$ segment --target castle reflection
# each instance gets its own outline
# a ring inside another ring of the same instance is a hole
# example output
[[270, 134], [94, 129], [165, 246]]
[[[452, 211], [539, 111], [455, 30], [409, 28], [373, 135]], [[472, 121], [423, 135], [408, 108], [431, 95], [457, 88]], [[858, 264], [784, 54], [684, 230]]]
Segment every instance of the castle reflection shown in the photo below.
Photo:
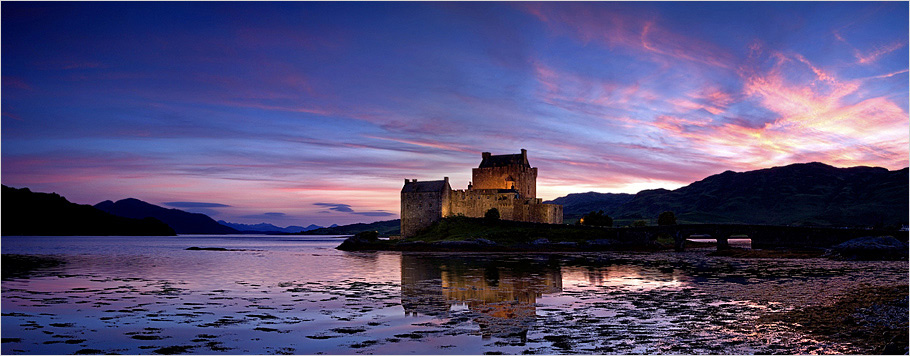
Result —
[[544, 294], [557, 293], [562, 290], [562, 278], [558, 261], [546, 256], [537, 258], [504, 259], [500, 256], [494, 260], [483, 257], [458, 257], [403, 254], [401, 258], [401, 272], [402, 304], [407, 315], [426, 315], [442, 317], [450, 316], [452, 311], [467, 308], [478, 325], [484, 338], [514, 336], [525, 338], [528, 330], [536, 321], [536, 300]]

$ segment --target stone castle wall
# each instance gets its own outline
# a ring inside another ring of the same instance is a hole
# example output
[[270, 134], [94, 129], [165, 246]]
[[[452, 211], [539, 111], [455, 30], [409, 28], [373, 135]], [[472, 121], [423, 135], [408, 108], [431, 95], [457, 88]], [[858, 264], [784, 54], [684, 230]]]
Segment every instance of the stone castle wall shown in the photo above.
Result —
[[450, 214], [445, 216], [453, 216], [461, 214], [468, 217], [482, 217], [490, 208], [495, 208], [499, 211], [501, 219], [506, 220], [522, 221], [543, 223], [562, 224], [562, 205], [550, 204], [542, 204], [540, 199], [528, 199], [520, 198], [516, 192], [501, 192], [497, 190], [474, 190], [456, 190], [451, 192], [450, 209]]
[[465, 216], [478, 218], [483, 216], [490, 208], [495, 208], [499, 211], [501, 219], [514, 220], [514, 203], [517, 199], [518, 194], [513, 192], [503, 193], [499, 193], [495, 190], [456, 190], [451, 193], [451, 203], [450, 216], [461, 214]]
[[450, 215], [450, 190], [443, 190], [434, 192], [410, 192], [401, 194], [401, 236], [406, 237], [413, 236], [421, 230], [431, 225], [442, 217]]
[[[473, 189], [513, 189], [517, 190], [521, 197], [534, 199], [536, 196], [536, 189], [537, 167], [531, 168], [516, 166], [507, 166], [503, 167], [496, 167], [476, 168], [472, 169]], [[511, 177], [512, 181], [506, 180]]]
[[473, 184], [466, 190], [451, 190], [447, 176], [441, 181], [429, 181], [421, 182], [405, 179], [405, 184], [401, 192], [401, 237], [405, 238], [414, 236], [419, 232], [444, 217], [460, 215], [478, 218], [483, 217], [488, 210], [495, 208], [499, 211], [501, 219], [506, 220], [556, 224], [563, 224], [563, 209], [561, 205], [551, 204], [543, 204], [536, 196], [537, 168], [530, 167], [527, 161], [526, 150], [522, 149], [521, 155], [493, 156], [484, 151], [481, 167], [473, 169]]

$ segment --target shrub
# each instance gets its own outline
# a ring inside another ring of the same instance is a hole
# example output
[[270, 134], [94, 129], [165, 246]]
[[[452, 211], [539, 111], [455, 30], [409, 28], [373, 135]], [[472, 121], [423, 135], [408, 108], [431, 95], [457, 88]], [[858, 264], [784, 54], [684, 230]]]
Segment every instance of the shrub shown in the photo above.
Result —
[[613, 227], [613, 219], [609, 216], [604, 213], [603, 210], [600, 210], [596, 212], [591, 212], [585, 215], [580, 221], [583, 225]]
[[671, 211], [663, 211], [659, 216], [657, 222], [657, 224], [661, 226], [670, 225], [676, 225], [676, 219], [675, 214]]
[[488, 222], [495, 222], [500, 220], [500, 214], [497, 208], [490, 208], [484, 215], [484, 220]]

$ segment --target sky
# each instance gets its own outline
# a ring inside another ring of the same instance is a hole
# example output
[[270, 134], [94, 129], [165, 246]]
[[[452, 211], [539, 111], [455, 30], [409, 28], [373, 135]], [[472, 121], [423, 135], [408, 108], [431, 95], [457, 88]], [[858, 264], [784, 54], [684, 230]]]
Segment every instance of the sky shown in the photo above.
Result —
[[54, 3], [4, 2], [0, 4], [2, 57], [0, 176], [4, 185], [63, 195], [74, 203], [89, 204], [131, 197], [240, 224], [266, 222], [280, 226], [346, 224], [399, 218], [399, 193], [405, 178], [434, 181], [448, 175], [454, 189], [465, 189], [483, 151], [511, 155], [527, 148], [530, 164], [538, 168], [537, 193], [544, 200], [586, 191], [634, 193], [644, 189], [674, 189], [727, 170], [740, 171], [819, 161], [836, 167], [873, 166], [898, 169], [908, 166], [910, 135], [908, 124], [908, 2], [438, 2], [225, 2], [130, 2]]

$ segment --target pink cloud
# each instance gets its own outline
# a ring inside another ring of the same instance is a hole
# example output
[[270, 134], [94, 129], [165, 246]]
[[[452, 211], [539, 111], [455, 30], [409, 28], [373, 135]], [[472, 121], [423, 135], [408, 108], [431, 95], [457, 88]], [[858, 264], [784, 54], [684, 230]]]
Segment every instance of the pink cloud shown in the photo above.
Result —
[[478, 151], [465, 145], [429, 141], [425, 140], [415, 140], [396, 138], [373, 136], [368, 135], [364, 137], [389, 141], [430, 148], [434, 148], [448, 151], [461, 152], [476, 154]]
[[744, 71], [744, 94], [758, 101], [762, 106], [778, 115], [778, 119], [758, 128], [751, 128], [730, 124], [715, 127], [709, 132], [686, 130], [700, 123], [675, 118], [658, 120], [653, 125], [691, 141], [693, 148], [708, 152], [713, 152], [729, 161], [732, 166], [751, 168], [800, 162], [807, 158], [841, 166], [872, 165], [899, 168], [906, 167], [909, 147], [907, 113], [899, 106], [883, 97], [848, 99], [856, 94], [863, 84], [861, 80], [840, 80], [833, 74], [820, 69], [798, 53], [795, 58], [809, 68], [817, 79], [813, 85], [789, 82], [786, 74], [798, 71], [799, 67], [785, 67], [789, 61], [778, 60], [772, 69], [762, 73]]
[[7, 87], [26, 90], [33, 90], [32, 86], [27, 83], [22, 79], [17, 77], [7, 76], [2, 76], [2, 86]]
[[24, 121], [20, 116], [9, 112], [4, 111], [2, 114], [3, 117], [7, 117], [18, 121]]
[[99, 62], [93, 61], [80, 61], [58, 60], [48, 61], [37, 63], [35, 64], [42, 68], [58, 70], [88, 69], [104, 68], [108, 67], [104, 64]]
[[709, 42], [674, 32], [660, 25], [657, 19], [624, 12], [617, 6], [583, 7], [573, 4], [523, 3], [522, 8], [546, 24], [551, 31], [570, 34], [585, 43], [599, 43], [611, 48], [618, 46], [657, 55], [664, 58], [679, 59], [725, 68], [731, 68], [734, 61], [732, 55], [725, 50]]
[[886, 45], [882, 46], [878, 46], [873, 49], [867, 53], [863, 53], [857, 49], [858, 50], [854, 50], [854, 54], [857, 59], [859, 64], [870, 64], [874, 63], [883, 56], [904, 47], [907, 43], [899, 41]]
[[555, 69], [539, 62], [535, 62], [534, 66], [537, 79], [542, 89], [539, 97], [546, 103], [572, 111], [576, 111], [599, 116], [603, 114], [602, 109], [609, 108], [624, 110], [630, 110], [637, 106], [647, 106], [650, 102], [659, 101], [662, 95], [645, 88], [638, 83], [627, 85], [594, 79], [589, 77]]

